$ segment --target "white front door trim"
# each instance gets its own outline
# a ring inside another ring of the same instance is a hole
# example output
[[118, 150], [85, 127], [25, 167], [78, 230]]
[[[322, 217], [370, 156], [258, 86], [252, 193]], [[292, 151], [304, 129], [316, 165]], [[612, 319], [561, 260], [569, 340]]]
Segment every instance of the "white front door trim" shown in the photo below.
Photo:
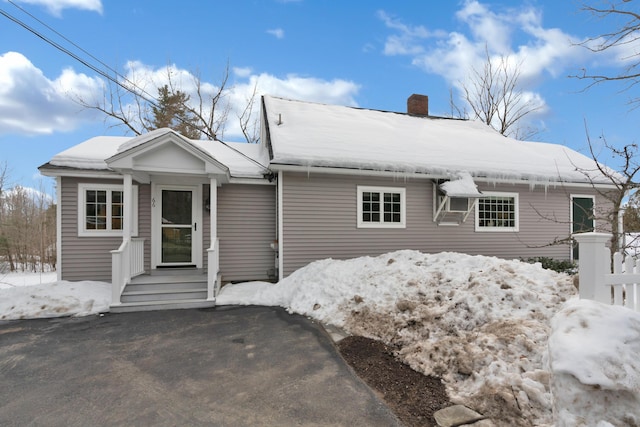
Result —
[[202, 185], [170, 185], [151, 183], [151, 265], [153, 270], [160, 266], [166, 266], [175, 264], [162, 264], [162, 255], [162, 193], [163, 190], [192, 191], [192, 264], [199, 269], [203, 268], [203, 257], [202, 253], [203, 243], [202, 199]]

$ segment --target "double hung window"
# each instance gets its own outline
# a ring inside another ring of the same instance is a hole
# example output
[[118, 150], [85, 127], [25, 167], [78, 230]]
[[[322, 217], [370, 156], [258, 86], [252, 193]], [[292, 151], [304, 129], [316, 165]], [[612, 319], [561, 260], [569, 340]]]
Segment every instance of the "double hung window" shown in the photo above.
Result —
[[[93, 184], [79, 184], [78, 189], [78, 235], [85, 236], [122, 235], [124, 212], [124, 193], [122, 185]], [[133, 227], [132, 231], [135, 236], [137, 230], [137, 221], [136, 217], [137, 207], [137, 186], [133, 186], [133, 200], [134, 204]]]
[[518, 231], [519, 227], [518, 200], [518, 193], [497, 193], [483, 192], [483, 197], [479, 198], [476, 207], [476, 223], [475, 227], [476, 231]]

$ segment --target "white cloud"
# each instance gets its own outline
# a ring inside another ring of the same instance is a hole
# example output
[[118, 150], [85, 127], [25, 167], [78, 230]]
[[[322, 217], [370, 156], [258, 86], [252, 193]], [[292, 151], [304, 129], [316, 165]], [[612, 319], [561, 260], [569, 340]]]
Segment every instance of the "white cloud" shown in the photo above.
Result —
[[[290, 73], [282, 78], [267, 73], [255, 74], [249, 67], [233, 69], [235, 80], [227, 82], [227, 93], [218, 106], [218, 111], [222, 111], [228, 107], [229, 113], [223, 138], [227, 140], [243, 140], [243, 135], [239, 126], [238, 116], [242, 113], [255, 90], [257, 97], [266, 94], [314, 102], [356, 106], [355, 97], [360, 87], [355, 82], [339, 79], [328, 80], [312, 77], [305, 77]], [[148, 95], [155, 97], [157, 93], [157, 87], [167, 84], [173, 84], [175, 88], [180, 90], [190, 95], [192, 101], [196, 102], [198, 98], [197, 91], [196, 76], [189, 71], [178, 67], [174, 64], [164, 67], [157, 68], [138, 61], [130, 61], [125, 66], [127, 78], [139, 88], [143, 89]], [[214, 96], [219, 89], [219, 82], [210, 82], [201, 77], [201, 86], [200, 91], [204, 97]], [[253, 117], [257, 118], [260, 104], [256, 98], [253, 107]]]
[[[75, 72], [72, 68], [64, 69], [56, 79], [50, 79], [24, 56], [16, 52], [8, 52], [0, 56], [0, 134], [21, 134], [25, 135], [44, 134], [72, 130], [89, 121], [97, 121], [96, 111], [85, 109], [76, 101], [81, 98], [86, 104], [93, 105], [103, 100], [106, 84], [102, 79]], [[243, 136], [238, 124], [238, 117], [245, 108], [255, 89], [257, 96], [268, 94], [310, 101], [357, 106], [355, 99], [359, 87], [355, 82], [339, 79], [328, 80], [291, 74], [281, 78], [266, 73], [256, 74], [248, 67], [233, 69], [226, 87], [226, 94], [220, 102], [218, 111], [229, 111], [224, 139], [242, 140]], [[157, 88], [167, 84], [190, 95], [194, 105], [198, 100], [197, 75], [174, 64], [161, 67], [156, 67], [137, 61], [130, 61], [125, 64], [124, 71], [129, 86], [135, 86], [138, 92], [143, 91], [147, 98], [157, 98]], [[200, 92], [205, 100], [216, 95], [219, 90], [219, 82], [212, 82], [201, 76]], [[133, 98], [129, 96], [119, 98], [114, 88], [113, 94], [123, 102], [123, 110], [137, 111]], [[256, 118], [260, 103], [256, 98], [253, 113]], [[134, 113], [131, 119], [135, 121]]]
[[[466, 27], [459, 31], [429, 30], [421, 26], [412, 26], [391, 18], [384, 12], [379, 12], [378, 16], [388, 29], [394, 30], [387, 37], [383, 52], [387, 55], [404, 55], [412, 57], [412, 63], [427, 72], [442, 76], [449, 84], [456, 86], [467, 79], [473, 68], [480, 69], [486, 58], [487, 51], [492, 58], [509, 57], [513, 64], [520, 64], [521, 82], [527, 89], [533, 90], [545, 74], [555, 77], [563, 76], [599, 60], [601, 64], [622, 66], [629, 56], [640, 51], [640, 41], [634, 45], [622, 46], [597, 57], [587, 49], [578, 44], [586, 40], [557, 28], [548, 28], [543, 25], [542, 11], [531, 6], [512, 7], [499, 11], [492, 10], [490, 6], [477, 0], [465, 0], [454, 16]], [[597, 44], [597, 40], [590, 45]]]
[[294, 74], [289, 74], [282, 78], [277, 77], [267, 73], [250, 76], [247, 82], [236, 85], [238, 92], [250, 93], [257, 83], [259, 93], [306, 101], [333, 104], [357, 106], [355, 96], [359, 89], [359, 85], [351, 81], [339, 79], [327, 80], [311, 77], [305, 77]]
[[274, 36], [278, 39], [283, 39], [284, 37], [284, 30], [280, 28], [276, 28], [274, 29], [269, 29], [265, 32]]
[[69, 131], [76, 127], [83, 121], [88, 120], [91, 113], [83, 110], [72, 98], [80, 97], [86, 100], [95, 99], [96, 95], [102, 93], [102, 81], [66, 68], [57, 79], [50, 80], [22, 54], [15, 52], [8, 52], [0, 56], [0, 134], [12, 133], [29, 135], [40, 134], [50, 134], [57, 131]]
[[432, 32], [422, 26], [411, 26], [404, 24], [396, 18], [392, 17], [384, 11], [378, 11], [377, 15], [385, 24], [389, 28], [396, 31], [397, 34], [389, 36], [385, 44], [384, 51], [385, 55], [416, 55], [424, 52], [424, 48], [421, 44], [422, 41], [433, 37], [444, 36], [444, 32], [438, 31]]
[[30, 4], [45, 7], [53, 16], [61, 16], [63, 9], [78, 9], [96, 12], [102, 14], [103, 10], [103, 6], [101, 0], [13, 0], [19, 3]]
[[[542, 107], [528, 118], [536, 121], [548, 108], [540, 91], [540, 84], [548, 77], [554, 78], [563, 77], [595, 62], [594, 54], [578, 44], [586, 40], [557, 28], [544, 27], [541, 10], [531, 6], [511, 7], [499, 10], [478, 0], [465, 0], [454, 16], [462, 24], [456, 31], [428, 30], [421, 26], [412, 26], [396, 19], [392, 19], [384, 12], [379, 12], [379, 18], [391, 32], [387, 37], [383, 52], [387, 55], [404, 55], [410, 57], [413, 64], [428, 73], [438, 75], [445, 79], [450, 86], [459, 88], [468, 81], [474, 70], [482, 70], [487, 54], [497, 63], [502, 57], [508, 58], [508, 64], [519, 69], [521, 90], [526, 93], [524, 98], [535, 101]], [[628, 48], [621, 52], [620, 48], [600, 56], [599, 60], [608, 65], [621, 64], [622, 58], [632, 50]]]
[[247, 77], [251, 75], [252, 71], [253, 70], [249, 67], [233, 67], [233, 72], [236, 76], [241, 77]]

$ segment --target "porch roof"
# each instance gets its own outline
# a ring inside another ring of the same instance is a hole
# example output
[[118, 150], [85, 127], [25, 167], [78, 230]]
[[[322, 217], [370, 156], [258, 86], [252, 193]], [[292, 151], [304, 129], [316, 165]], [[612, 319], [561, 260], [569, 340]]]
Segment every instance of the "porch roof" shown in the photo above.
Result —
[[164, 129], [156, 130], [137, 137], [103, 136], [94, 137], [57, 154], [45, 165], [40, 168], [50, 168], [74, 170], [112, 171], [108, 164], [107, 160], [148, 143], [162, 136], [172, 135], [190, 145], [204, 156], [212, 159], [228, 168], [230, 176], [236, 178], [262, 178], [266, 170], [262, 165], [268, 165], [268, 156], [263, 147], [257, 144], [203, 140], [191, 140], [183, 137], [170, 129]]

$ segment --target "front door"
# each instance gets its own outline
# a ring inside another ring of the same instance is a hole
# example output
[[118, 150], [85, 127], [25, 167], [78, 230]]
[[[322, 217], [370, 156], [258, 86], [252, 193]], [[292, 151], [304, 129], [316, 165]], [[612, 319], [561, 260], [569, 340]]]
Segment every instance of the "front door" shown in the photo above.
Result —
[[201, 209], [199, 188], [187, 186], [157, 186], [155, 192], [153, 203], [155, 216], [154, 227], [154, 258], [156, 267], [182, 267], [191, 266], [200, 268], [202, 263], [201, 244], [202, 229], [200, 209]]

